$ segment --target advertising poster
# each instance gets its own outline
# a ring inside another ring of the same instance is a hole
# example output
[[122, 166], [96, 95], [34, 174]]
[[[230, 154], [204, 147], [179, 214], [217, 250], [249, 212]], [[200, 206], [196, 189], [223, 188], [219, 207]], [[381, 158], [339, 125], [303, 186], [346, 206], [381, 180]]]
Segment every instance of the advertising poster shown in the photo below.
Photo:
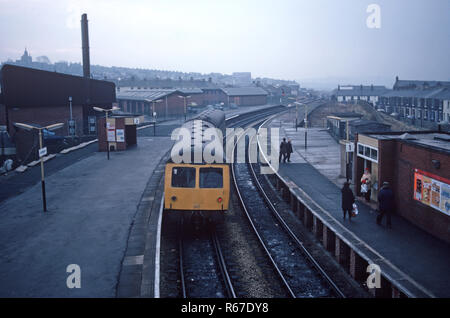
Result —
[[122, 142], [126, 141], [124, 139], [124, 129], [117, 129], [116, 132], [116, 141], [118, 142]]
[[108, 129], [107, 138], [108, 140], [106, 141], [110, 142], [114, 142], [116, 141], [115, 134], [115, 130]]
[[414, 200], [418, 201], [444, 213], [450, 216], [450, 180], [416, 169], [414, 176]]

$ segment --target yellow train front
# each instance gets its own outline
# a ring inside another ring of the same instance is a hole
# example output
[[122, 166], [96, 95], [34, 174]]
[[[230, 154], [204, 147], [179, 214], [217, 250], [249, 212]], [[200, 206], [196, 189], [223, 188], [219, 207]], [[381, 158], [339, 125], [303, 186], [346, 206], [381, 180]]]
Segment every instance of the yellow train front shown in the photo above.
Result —
[[[222, 163], [224, 158], [218, 162], [207, 163], [202, 157], [201, 161], [189, 160], [176, 163], [171, 159], [166, 165], [165, 172], [164, 188], [165, 194], [164, 203], [165, 213], [178, 216], [184, 218], [186, 222], [204, 221], [221, 222], [222, 219], [229, 206], [230, 192], [230, 166], [226, 163]], [[213, 138], [217, 139], [223, 137], [223, 133], [225, 129], [225, 116], [222, 111], [212, 110], [203, 113], [181, 126], [191, 132], [193, 137], [195, 133], [202, 135], [201, 146], [196, 148], [192, 144], [192, 153], [189, 159], [199, 158], [195, 156], [195, 151], [203, 153], [207, 141], [203, 139], [203, 133], [209, 128], [214, 128], [217, 132]]]

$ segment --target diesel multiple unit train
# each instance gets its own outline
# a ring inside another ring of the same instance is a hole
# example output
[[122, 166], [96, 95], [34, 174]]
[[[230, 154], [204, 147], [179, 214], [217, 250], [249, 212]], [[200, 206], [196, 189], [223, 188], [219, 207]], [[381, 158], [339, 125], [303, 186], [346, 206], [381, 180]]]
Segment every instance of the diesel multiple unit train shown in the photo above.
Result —
[[[211, 153], [218, 157], [222, 156], [222, 160], [206, 160], [203, 155], [208, 146], [210, 140], [218, 140], [223, 138], [225, 130], [225, 112], [218, 110], [207, 110], [182, 125], [184, 135], [179, 134], [178, 138], [190, 136], [191, 141], [181, 150], [175, 149], [177, 142], [172, 149], [171, 157], [166, 164], [164, 186], [165, 195], [164, 202], [165, 213], [177, 214], [185, 218], [193, 218], [198, 217], [203, 220], [209, 220], [213, 222], [219, 222], [228, 208], [230, 196], [230, 168], [223, 158], [223, 148], [220, 154]], [[184, 160], [174, 160], [174, 156], [178, 156]], [[189, 149], [190, 154], [182, 154]]]

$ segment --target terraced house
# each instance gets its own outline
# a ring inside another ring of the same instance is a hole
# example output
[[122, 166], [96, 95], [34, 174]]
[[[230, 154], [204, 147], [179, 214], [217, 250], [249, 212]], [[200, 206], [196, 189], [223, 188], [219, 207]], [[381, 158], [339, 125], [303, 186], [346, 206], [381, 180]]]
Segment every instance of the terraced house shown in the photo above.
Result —
[[381, 96], [378, 106], [383, 109], [388, 113], [396, 113], [401, 118], [405, 118], [411, 120], [413, 124], [420, 126], [431, 128], [435, 128], [439, 122], [450, 120], [450, 107], [449, 103], [450, 97], [450, 82], [446, 81], [432, 81], [410, 80], [400, 80], [396, 76], [396, 81], [393, 87], [393, 90]]

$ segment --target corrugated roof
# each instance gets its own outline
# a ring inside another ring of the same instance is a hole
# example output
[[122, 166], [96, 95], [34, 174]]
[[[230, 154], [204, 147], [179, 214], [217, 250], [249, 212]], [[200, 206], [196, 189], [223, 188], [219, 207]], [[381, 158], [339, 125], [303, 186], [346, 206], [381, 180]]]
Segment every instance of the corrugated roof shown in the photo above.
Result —
[[268, 95], [267, 91], [259, 87], [236, 87], [234, 88], [224, 88], [222, 89], [227, 95], [232, 96], [253, 96], [264, 95], [264, 96]]
[[182, 93], [185, 94], [202, 94], [203, 92], [203, 90], [198, 88], [178, 88], [177, 90]]
[[150, 101], [157, 100], [164, 97], [174, 93], [178, 90], [174, 89], [141, 89], [131, 90], [132, 89], [128, 90], [117, 92], [117, 99], [134, 100], [140, 100], [138, 101], [146, 100]]

